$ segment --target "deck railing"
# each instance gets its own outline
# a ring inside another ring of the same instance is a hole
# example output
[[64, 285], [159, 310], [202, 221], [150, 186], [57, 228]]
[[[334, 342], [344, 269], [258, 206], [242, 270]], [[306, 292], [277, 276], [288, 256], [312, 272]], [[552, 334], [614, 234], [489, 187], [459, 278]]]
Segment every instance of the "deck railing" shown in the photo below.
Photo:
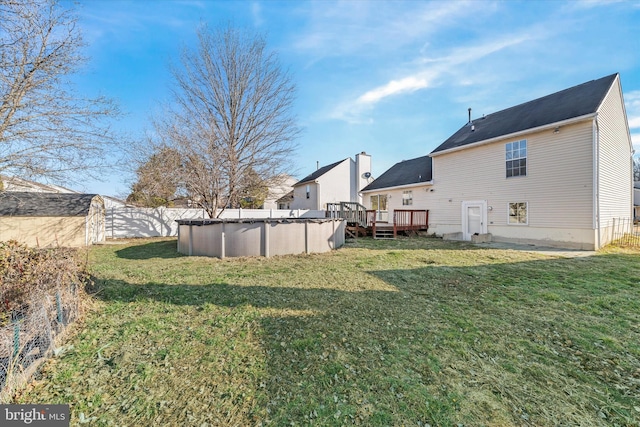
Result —
[[372, 229], [372, 233], [374, 237], [376, 234], [376, 225], [377, 211], [375, 210], [366, 210], [366, 225], [367, 227]]
[[349, 224], [357, 224], [363, 227], [367, 227], [367, 211], [364, 206], [356, 202], [341, 202], [337, 203], [327, 203], [326, 216], [332, 218], [342, 218]]
[[[399, 231], [413, 231], [428, 230], [428, 210], [395, 210], [393, 216], [393, 224], [394, 237], [396, 237]], [[373, 210], [366, 210], [367, 227], [372, 227], [373, 236], [376, 236], [376, 228], [380, 226], [376, 221], [377, 215], [377, 211]]]
[[426, 230], [428, 227], [428, 210], [394, 210], [393, 220], [394, 232], [394, 237], [398, 231], [413, 231]]

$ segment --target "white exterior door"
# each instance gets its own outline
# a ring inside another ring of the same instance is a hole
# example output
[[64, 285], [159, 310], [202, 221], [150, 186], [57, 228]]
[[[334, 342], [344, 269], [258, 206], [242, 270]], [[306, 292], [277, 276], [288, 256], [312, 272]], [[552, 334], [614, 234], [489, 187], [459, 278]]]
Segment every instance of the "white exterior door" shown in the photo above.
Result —
[[371, 196], [371, 209], [376, 211], [376, 222], [388, 222], [387, 199], [387, 194], [383, 195], [375, 195]]
[[471, 236], [475, 234], [483, 234], [487, 233], [487, 205], [486, 201], [464, 201], [462, 204], [462, 232], [464, 240], [471, 240]]

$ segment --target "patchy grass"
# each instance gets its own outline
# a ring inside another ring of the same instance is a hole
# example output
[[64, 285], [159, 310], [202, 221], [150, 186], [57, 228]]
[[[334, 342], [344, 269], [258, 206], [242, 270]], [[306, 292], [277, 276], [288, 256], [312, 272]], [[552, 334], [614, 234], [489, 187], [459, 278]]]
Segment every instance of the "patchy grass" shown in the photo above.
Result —
[[40, 378], [16, 397], [15, 402], [71, 403], [73, 424], [90, 419], [94, 425], [361, 425], [373, 426], [528, 425], [640, 425], [640, 252], [612, 248], [591, 257], [570, 259], [525, 252], [487, 249], [423, 238], [386, 241], [360, 239], [331, 254], [223, 260], [176, 255], [175, 240], [150, 240], [93, 248], [91, 266], [98, 303], [68, 352], [47, 364]]

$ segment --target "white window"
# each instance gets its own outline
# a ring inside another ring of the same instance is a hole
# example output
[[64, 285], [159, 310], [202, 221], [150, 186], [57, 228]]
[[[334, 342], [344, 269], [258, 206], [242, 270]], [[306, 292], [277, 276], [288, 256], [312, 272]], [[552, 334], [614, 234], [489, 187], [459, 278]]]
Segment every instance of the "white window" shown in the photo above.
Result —
[[410, 190], [408, 191], [403, 191], [402, 200], [402, 205], [405, 206], [410, 206], [413, 204], [412, 191]]
[[506, 144], [506, 177], [526, 176], [527, 148], [527, 140], [521, 140], [519, 141], [511, 142]]
[[514, 203], [509, 203], [508, 210], [508, 224], [515, 225], [528, 225], [528, 202], [516, 202]]

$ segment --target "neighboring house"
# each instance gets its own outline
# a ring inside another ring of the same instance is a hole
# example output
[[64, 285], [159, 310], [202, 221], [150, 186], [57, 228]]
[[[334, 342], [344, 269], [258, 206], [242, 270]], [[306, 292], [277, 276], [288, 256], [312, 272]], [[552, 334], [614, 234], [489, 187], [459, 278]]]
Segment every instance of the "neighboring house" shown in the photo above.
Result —
[[634, 195], [633, 199], [634, 209], [634, 218], [636, 221], [640, 221], [640, 182], [634, 182]]
[[277, 181], [274, 185], [270, 186], [268, 195], [263, 204], [263, 209], [290, 209], [290, 207], [279, 207], [285, 204], [286, 206], [286, 197], [292, 190], [293, 185], [296, 183], [296, 179], [290, 176], [286, 175], [277, 178]]
[[76, 247], [86, 246], [105, 240], [105, 205], [101, 196], [93, 194], [26, 192], [11, 192], [5, 191], [0, 193], [0, 241], [15, 240], [33, 247], [46, 247], [53, 246]]
[[290, 209], [300, 209], [323, 210], [327, 208], [327, 204], [343, 202], [354, 202], [363, 203], [359, 191], [371, 181], [371, 156], [362, 151], [355, 156], [355, 161], [350, 158], [322, 167], [293, 185], [293, 198]]
[[76, 191], [56, 185], [50, 184], [44, 184], [16, 177], [11, 177], [3, 175], [0, 175], [0, 191], [25, 192], [63, 193], [77, 193]]
[[[379, 178], [389, 178], [380, 185], [375, 181], [361, 191], [369, 200], [367, 207], [375, 209], [375, 196], [386, 196], [388, 210], [398, 209], [399, 205], [429, 210], [429, 231], [442, 236], [471, 240], [471, 236], [489, 234], [494, 241], [499, 241], [584, 249], [599, 249], [611, 240], [614, 219], [631, 217], [632, 193], [631, 159], [632, 149], [619, 75], [614, 74], [470, 121], [427, 156], [397, 164]], [[432, 171], [431, 179], [422, 176], [418, 171]], [[405, 164], [411, 173], [401, 173]]]
[[280, 210], [290, 210], [293, 203], [294, 198], [293, 196], [294, 194], [293, 189], [286, 194], [280, 198], [276, 201], [276, 208]]

